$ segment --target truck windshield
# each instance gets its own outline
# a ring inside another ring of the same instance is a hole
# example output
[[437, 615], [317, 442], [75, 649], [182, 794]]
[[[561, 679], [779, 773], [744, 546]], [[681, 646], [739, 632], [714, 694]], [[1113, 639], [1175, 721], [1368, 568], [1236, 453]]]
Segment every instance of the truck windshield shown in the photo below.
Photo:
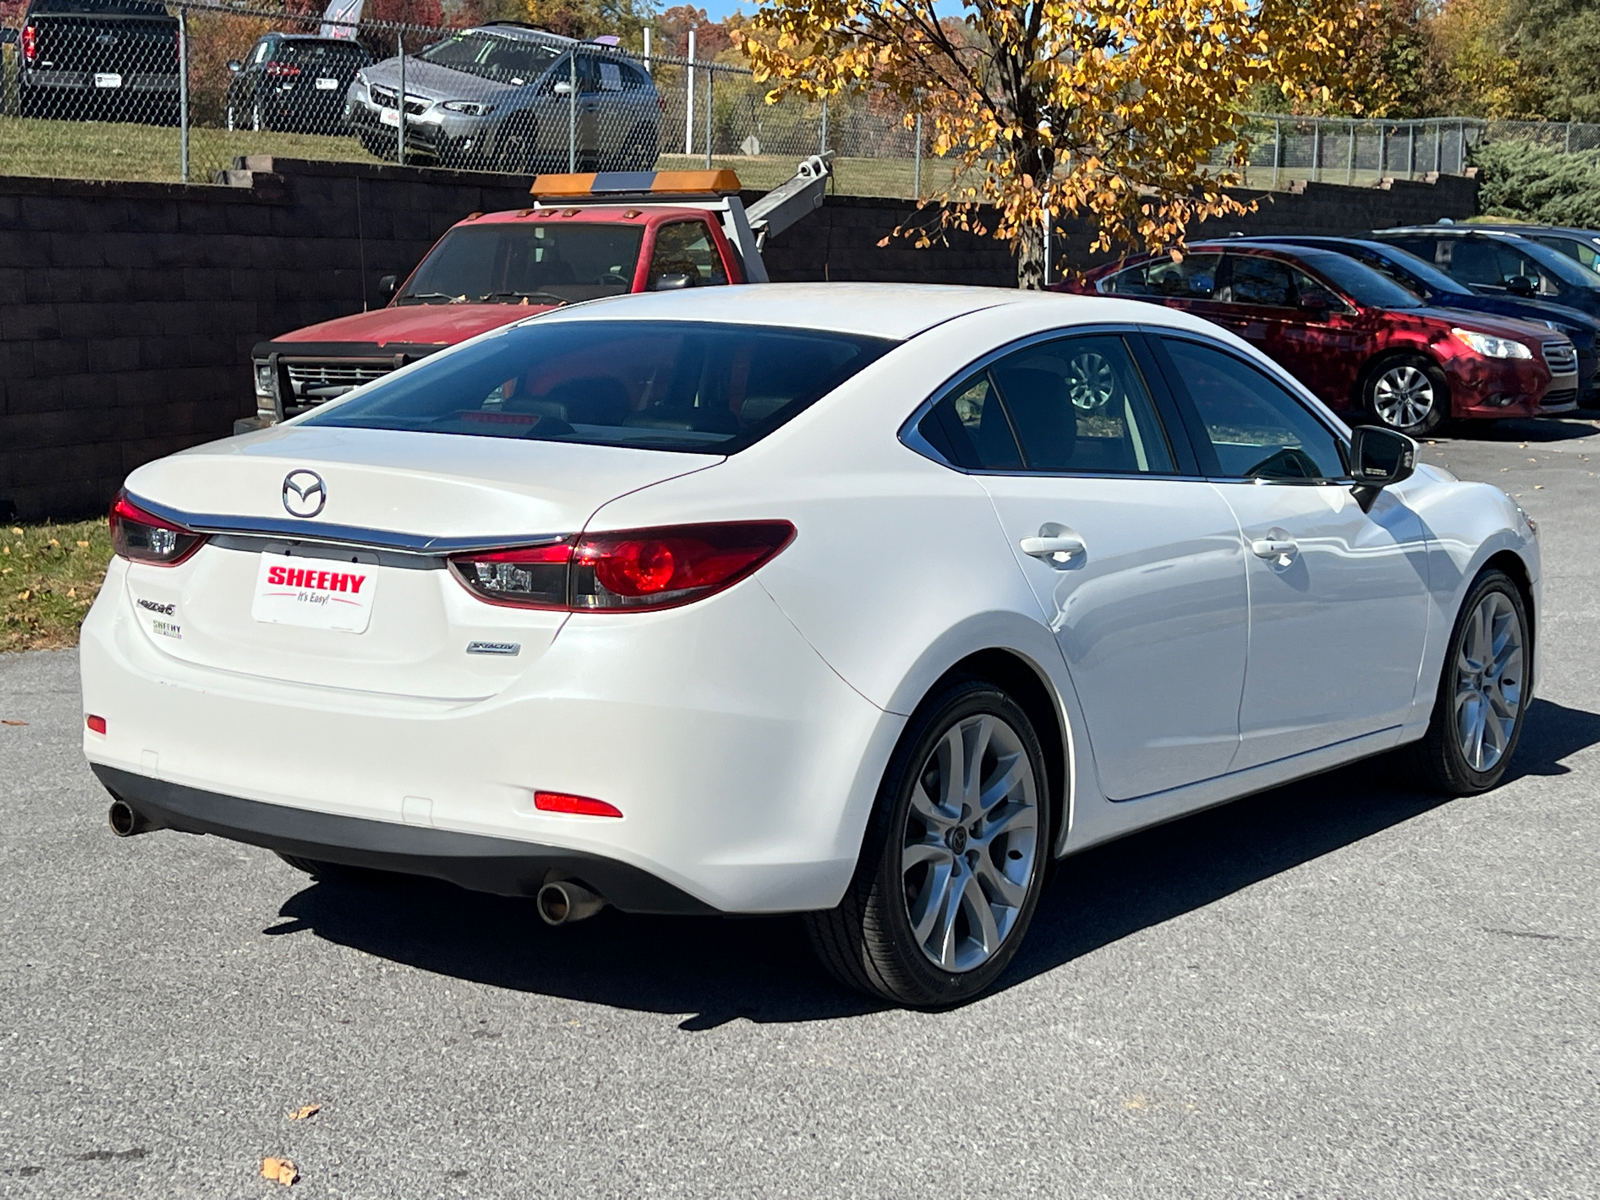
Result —
[[641, 226], [594, 223], [517, 222], [461, 227], [448, 233], [421, 264], [396, 299], [395, 304], [460, 303], [560, 304], [627, 292], [631, 289], [643, 235]]
[[530, 39], [509, 37], [477, 31], [463, 32], [424, 49], [416, 56], [424, 61], [498, 82], [519, 86], [533, 82], [559, 56], [556, 48]]
[[567, 320], [551, 317], [516, 324], [434, 357], [322, 407], [304, 423], [326, 427], [394, 430], [567, 442], [717, 454], [730, 454], [761, 439], [895, 346], [893, 341], [846, 333], [705, 322], [593, 320]]

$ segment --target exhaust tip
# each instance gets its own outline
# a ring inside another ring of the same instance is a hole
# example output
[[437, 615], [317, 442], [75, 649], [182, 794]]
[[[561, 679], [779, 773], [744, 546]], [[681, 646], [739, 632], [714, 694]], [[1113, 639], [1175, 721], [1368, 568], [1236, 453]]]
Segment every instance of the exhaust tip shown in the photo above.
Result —
[[536, 903], [541, 919], [551, 926], [559, 926], [591, 917], [605, 907], [607, 902], [603, 897], [584, 886], [573, 881], [564, 880], [545, 883], [537, 894]]
[[110, 826], [114, 834], [119, 837], [130, 837], [149, 831], [154, 827], [151, 822], [126, 802], [115, 798], [109, 807], [108, 818]]

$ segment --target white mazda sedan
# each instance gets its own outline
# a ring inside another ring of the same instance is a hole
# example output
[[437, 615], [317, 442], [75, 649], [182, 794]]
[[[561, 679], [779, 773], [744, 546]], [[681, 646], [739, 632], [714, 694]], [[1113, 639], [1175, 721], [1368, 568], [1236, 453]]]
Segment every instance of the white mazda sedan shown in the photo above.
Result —
[[628, 913], [803, 913], [823, 962], [844, 982], [907, 1006], [942, 1006], [975, 996], [1001, 973], [1026, 933], [1050, 860], [1180, 815], [1391, 750], [1430, 788], [1462, 795], [1494, 786], [1515, 750], [1533, 686], [1541, 569], [1534, 525], [1503, 492], [1415, 463], [1415, 444], [1392, 431], [1347, 429], [1283, 371], [1236, 337], [1185, 313], [1107, 298], [913, 286], [775, 285], [628, 297], [586, 304], [482, 335], [275, 428], [181, 453], [135, 470], [111, 513], [118, 554], [81, 635], [86, 754], [111, 794], [118, 833], [167, 828], [263, 845], [314, 875], [371, 867], [529, 898], [552, 924], [581, 919], [608, 903]]

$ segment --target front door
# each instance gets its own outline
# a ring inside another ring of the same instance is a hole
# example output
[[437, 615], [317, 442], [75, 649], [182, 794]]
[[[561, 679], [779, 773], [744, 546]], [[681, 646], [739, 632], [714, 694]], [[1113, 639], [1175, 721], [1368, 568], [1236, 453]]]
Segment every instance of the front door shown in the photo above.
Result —
[[1192, 457], [1180, 429], [1163, 425], [1149, 379], [1156, 368], [1138, 339], [1107, 333], [1060, 338], [1019, 350], [972, 375], [942, 399], [925, 422], [943, 426], [930, 437], [963, 466], [973, 468], [990, 495], [1004, 532], [1066, 660], [1086, 722], [1094, 762], [1104, 794], [1118, 800], [1143, 796], [1224, 774], [1235, 755], [1247, 643], [1247, 599], [1243, 555], [1233, 515], [1211, 484], [1192, 476]]
[[1219, 345], [1175, 336], [1162, 336], [1174, 380], [1181, 380], [1204, 438], [1196, 450], [1212, 460], [1201, 464], [1236, 516], [1246, 550], [1250, 612], [1249, 662], [1240, 712], [1241, 744], [1232, 768], [1243, 769], [1397, 726], [1405, 720], [1415, 699], [1428, 622], [1427, 557], [1423, 522], [1391, 491], [1380, 492], [1370, 512], [1364, 512], [1350, 489], [1339, 436], [1283, 384]]

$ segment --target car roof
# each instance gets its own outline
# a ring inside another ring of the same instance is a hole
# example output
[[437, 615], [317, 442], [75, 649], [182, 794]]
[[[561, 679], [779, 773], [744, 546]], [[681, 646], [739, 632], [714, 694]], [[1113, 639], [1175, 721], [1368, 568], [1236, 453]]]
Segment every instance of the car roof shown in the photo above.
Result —
[[292, 42], [321, 42], [352, 47], [364, 51], [365, 47], [352, 39], [322, 36], [318, 34], [275, 32], [263, 36], [274, 37], [281, 41]]
[[1220, 332], [1213, 326], [1176, 310], [1165, 310], [1134, 300], [993, 287], [876, 283], [781, 283], [725, 286], [617, 296], [575, 305], [539, 316], [537, 320], [669, 320], [761, 325], [850, 333], [901, 341], [958, 318], [1003, 306], [1026, 310], [1048, 305], [1061, 326], [1098, 323], [1158, 324]]
[[1536, 236], [1542, 234], [1549, 234], [1574, 237], [1586, 240], [1600, 237], [1600, 231], [1578, 227], [1535, 225], [1512, 222], [1475, 222], [1470, 228], [1485, 229], [1493, 231], [1515, 233], [1525, 236]]

